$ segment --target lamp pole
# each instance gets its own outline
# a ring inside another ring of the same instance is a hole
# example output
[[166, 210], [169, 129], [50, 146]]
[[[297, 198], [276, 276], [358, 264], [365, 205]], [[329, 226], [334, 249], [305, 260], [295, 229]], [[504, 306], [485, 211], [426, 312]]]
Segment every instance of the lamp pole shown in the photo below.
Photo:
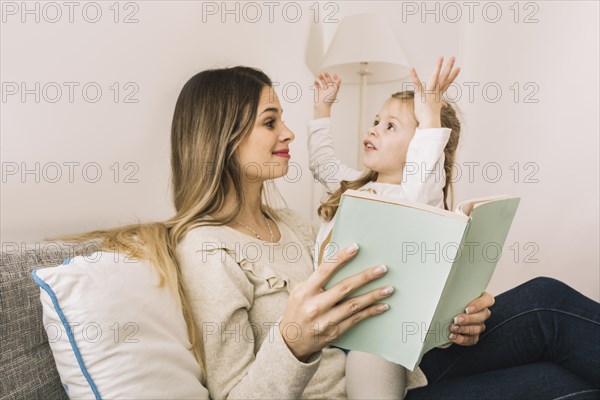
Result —
[[358, 109], [358, 148], [356, 160], [356, 163], [359, 170], [361, 169], [362, 149], [362, 138], [366, 131], [365, 123], [367, 114], [367, 75], [369, 75], [369, 62], [360, 62], [360, 70], [358, 73], [360, 76], [360, 89]]
[[366, 131], [365, 120], [366, 122], [366, 101], [367, 79], [367, 75], [369, 75], [368, 68], [368, 62], [360, 62], [360, 68], [359, 72], [360, 78], [360, 88], [359, 111], [358, 134], [357, 168], [357, 169], [361, 170], [362, 150], [362, 138]]

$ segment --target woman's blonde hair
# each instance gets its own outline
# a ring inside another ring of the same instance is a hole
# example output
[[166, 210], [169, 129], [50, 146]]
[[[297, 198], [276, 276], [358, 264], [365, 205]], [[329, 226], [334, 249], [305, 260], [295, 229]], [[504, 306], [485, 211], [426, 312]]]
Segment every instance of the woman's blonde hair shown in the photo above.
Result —
[[[455, 155], [459, 140], [461, 127], [460, 121], [454, 106], [445, 100], [448, 105], [441, 108], [441, 125], [452, 130], [448, 141], [444, 149], [445, 160], [444, 163], [444, 171], [446, 175], [446, 180], [443, 189], [443, 199], [444, 209], [448, 210], [452, 208], [454, 200], [453, 179], [453, 167], [455, 160]], [[341, 181], [338, 189], [331, 193], [328, 199], [319, 206], [318, 210], [318, 214], [323, 221], [330, 221], [334, 217], [340, 202], [342, 194], [349, 189], [358, 189], [368, 183], [377, 179], [378, 172], [368, 169], [358, 179], [351, 181]], [[414, 101], [414, 91], [405, 91], [395, 93], [390, 97], [404, 102], [409, 101]], [[448, 204], [448, 198], [450, 198], [450, 202]]]
[[[47, 239], [77, 242], [86, 242], [98, 239], [99, 250], [108, 251], [125, 251], [129, 257], [149, 260], [160, 276], [160, 285], [170, 288], [181, 306], [186, 323], [192, 348], [205, 376], [202, 347], [185, 294], [175, 253], [177, 245], [188, 231], [198, 226], [226, 224], [236, 218], [245, 203], [242, 170], [237, 160], [236, 151], [243, 140], [250, 135], [257, 117], [257, 110], [262, 90], [266, 87], [272, 90], [272, 83], [269, 77], [260, 70], [248, 67], [237, 67], [202, 71], [189, 79], [182, 89], [176, 102], [171, 129], [171, 155], [172, 193], [176, 214], [164, 222], [142, 223], [72, 235], [68, 235]], [[239, 207], [220, 218], [205, 219], [207, 216], [222, 209], [226, 196], [231, 191]], [[260, 195], [262, 211], [278, 220], [277, 214], [269, 204], [271, 194], [262, 187]]]

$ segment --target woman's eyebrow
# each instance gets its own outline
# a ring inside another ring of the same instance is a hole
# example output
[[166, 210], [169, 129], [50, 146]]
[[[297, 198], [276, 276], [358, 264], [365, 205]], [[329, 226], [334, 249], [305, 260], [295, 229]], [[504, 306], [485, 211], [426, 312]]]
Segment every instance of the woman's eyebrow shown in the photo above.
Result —
[[[258, 115], [261, 115], [266, 112], [275, 112], [276, 114], [279, 113], [279, 109], [275, 107], [271, 107], [264, 110]], [[281, 113], [283, 113], [283, 109], [282, 108]]]

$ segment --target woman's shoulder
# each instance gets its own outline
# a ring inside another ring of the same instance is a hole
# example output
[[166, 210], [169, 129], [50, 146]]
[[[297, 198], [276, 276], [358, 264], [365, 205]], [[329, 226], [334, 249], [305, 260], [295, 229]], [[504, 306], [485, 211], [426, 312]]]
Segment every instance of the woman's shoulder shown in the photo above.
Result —
[[196, 252], [201, 251], [214, 252], [220, 249], [227, 250], [235, 248], [235, 244], [238, 239], [235, 230], [229, 228], [223, 225], [218, 226], [212, 225], [199, 225], [193, 227], [187, 231], [179, 241], [177, 245], [177, 252]]
[[225, 225], [196, 225], [187, 230], [182, 239], [181, 242], [195, 238], [195, 239], [200, 238], [206, 239], [215, 238], [219, 238], [227, 236], [228, 232]]

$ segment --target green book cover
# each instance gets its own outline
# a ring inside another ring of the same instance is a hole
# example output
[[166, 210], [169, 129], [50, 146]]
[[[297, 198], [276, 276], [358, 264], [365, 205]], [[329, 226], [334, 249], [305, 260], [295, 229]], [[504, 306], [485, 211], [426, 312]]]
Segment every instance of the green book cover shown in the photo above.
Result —
[[337, 213], [330, 242], [324, 252], [324, 259], [355, 241], [360, 247], [358, 254], [334, 274], [324, 289], [375, 264], [385, 264], [388, 268], [387, 274], [352, 293], [349, 298], [391, 283], [397, 291], [383, 302], [390, 304], [390, 310], [380, 315], [366, 319], [347, 331], [334, 345], [347, 349], [372, 353], [412, 370], [416, 369], [426, 351], [449, 342], [449, 326], [455, 315], [463, 312], [466, 305], [485, 291], [498, 261], [519, 202], [519, 198], [500, 196], [463, 202], [457, 206], [456, 213], [434, 207], [385, 197], [362, 191], [348, 190], [343, 194]]

